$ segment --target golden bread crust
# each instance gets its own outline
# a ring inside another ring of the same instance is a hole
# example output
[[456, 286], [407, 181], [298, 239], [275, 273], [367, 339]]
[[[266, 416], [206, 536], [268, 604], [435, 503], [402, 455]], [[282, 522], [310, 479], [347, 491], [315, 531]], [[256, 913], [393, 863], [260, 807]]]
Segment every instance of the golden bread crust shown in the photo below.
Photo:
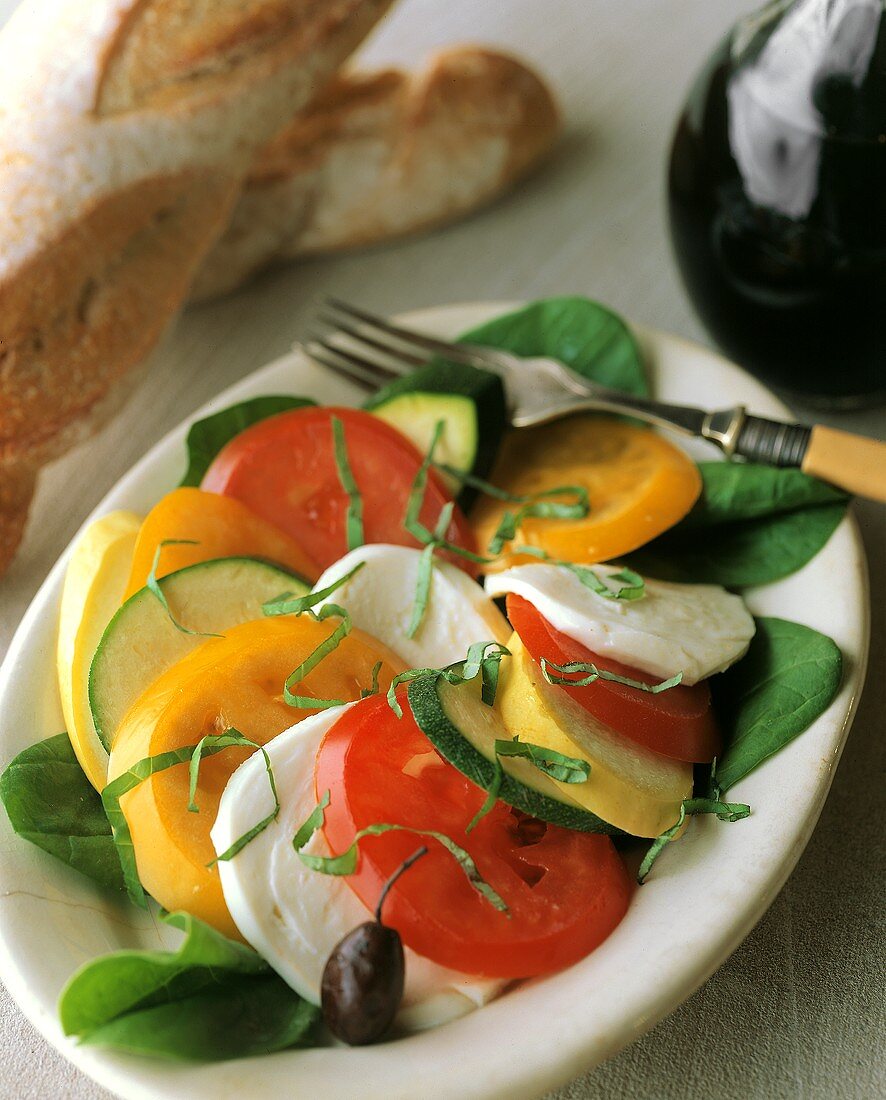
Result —
[[539, 163], [552, 150], [560, 131], [560, 114], [551, 92], [538, 76], [515, 58], [479, 47], [463, 46], [440, 51], [417, 73], [388, 70], [371, 74], [352, 72], [338, 75], [312, 104], [263, 147], [250, 172], [228, 230], [208, 256], [194, 286], [193, 296], [201, 300], [229, 291], [269, 263], [286, 258], [371, 245], [385, 239], [425, 231], [460, 217], [495, 198]]
[[185, 302], [194, 273], [225, 226], [243, 180], [259, 149], [316, 94], [391, 4], [392, 0], [48, 0], [21, 6], [0, 34], [0, 277], [0, 458], [6, 483], [0, 517], [0, 539], [6, 558], [21, 534], [22, 512], [34, 487], [31, 472], [85, 438], [128, 390], [130, 377]]

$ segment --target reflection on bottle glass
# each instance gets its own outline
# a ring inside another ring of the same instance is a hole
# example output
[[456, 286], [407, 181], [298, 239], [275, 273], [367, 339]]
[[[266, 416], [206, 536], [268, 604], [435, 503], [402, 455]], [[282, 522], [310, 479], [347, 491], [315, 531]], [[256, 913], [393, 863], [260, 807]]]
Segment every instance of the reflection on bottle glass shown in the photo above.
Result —
[[669, 189], [671, 230], [680, 270], [701, 319], [728, 354], [775, 387], [808, 400], [845, 405], [886, 397], [886, 6], [882, 0], [783, 0], [738, 23], [698, 77], [677, 126], [670, 162]]

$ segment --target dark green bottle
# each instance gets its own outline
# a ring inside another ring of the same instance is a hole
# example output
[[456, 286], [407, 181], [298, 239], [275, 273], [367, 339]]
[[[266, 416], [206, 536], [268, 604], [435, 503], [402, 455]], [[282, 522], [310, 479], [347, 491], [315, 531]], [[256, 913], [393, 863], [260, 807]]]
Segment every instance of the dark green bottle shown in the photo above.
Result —
[[681, 274], [699, 316], [723, 351], [772, 386], [807, 403], [851, 406], [886, 399], [886, 12], [883, 0], [781, 0], [738, 22], [697, 78], [676, 127], [669, 168], [669, 207], [671, 234]]

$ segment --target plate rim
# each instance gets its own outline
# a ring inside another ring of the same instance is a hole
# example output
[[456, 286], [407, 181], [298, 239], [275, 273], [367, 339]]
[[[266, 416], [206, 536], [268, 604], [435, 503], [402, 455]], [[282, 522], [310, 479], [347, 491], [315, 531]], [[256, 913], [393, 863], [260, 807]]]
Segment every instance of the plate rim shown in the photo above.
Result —
[[[721, 966], [759, 921], [784, 884], [805, 849], [826, 800], [856, 710], [866, 670], [870, 624], [870, 606], [866, 559], [857, 522], [851, 509], [843, 522], [859, 568], [856, 578], [861, 616], [856, 622], [857, 657], [828, 712], [842, 699], [833, 763], [812, 794], [813, 807], [803, 820], [800, 840], [785, 851], [767, 879], [768, 893], [748, 906], [742, 920], [731, 925], [729, 936], [711, 939], [697, 958], [691, 980], [673, 975], [670, 989], [660, 991], [647, 1012], [597, 1047], [596, 1053], [583, 1058], [581, 1037], [571, 1036], [568, 1055], [538, 1066], [515, 1081], [511, 1076], [504, 1083], [487, 1080], [476, 1096], [532, 1096], [559, 1085], [605, 1060], [646, 1032], [687, 999]], [[147, 471], [162, 463], [170, 450], [182, 440], [190, 423], [249, 392], [291, 359], [291, 353], [262, 366], [230, 386], [188, 416], [148, 449], [89, 514], [40, 586], [14, 634], [0, 670], [0, 713], [33, 629], [47, 612], [47, 594], [58, 582], [72, 548], [87, 524], [118, 505], [112, 498], [126, 493]], [[78, 1046], [61, 1034], [56, 1015], [37, 998], [32, 998], [6, 933], [5, 910], [0, 909], [0, 943], [7, 948], [0, 960], [0, 976], [24, 1014], [63, 1056], [101, 1085], [130, 1097], [165, 1097], [173, 1094], [147, 1080], [155, 1074], [138, 1074], [139, 1081], [132, 1081], [131, 1069], [138, 1064], [156, 1067], [161, 1064]], [[790, 410], [755, 379], [716, 352], [684, 337], [637, 326], [636, 331], [651, 363], [668, 345], [742, 375], [742, 387], [763, 394], [773, 413], [790, 416]], [[473, 311], [491, 317], [520, 307], [524, 302], [457, 303], [409, 312], [400, 318], [419, 327], [451, 314]], [[265, 1058], [260, 1063], [253, 1060], [215, 1064], [222, 1067], [249, 1067], [248, 1073], [272, 1060]], [[185, 1080], [208, 1070], [208, 1065], [179, 1070]], [[374, 1048], [373, 1053], [396, 1050], [399, 1044]], [[409, 1095], [394, 1089], [387, 1096]]]

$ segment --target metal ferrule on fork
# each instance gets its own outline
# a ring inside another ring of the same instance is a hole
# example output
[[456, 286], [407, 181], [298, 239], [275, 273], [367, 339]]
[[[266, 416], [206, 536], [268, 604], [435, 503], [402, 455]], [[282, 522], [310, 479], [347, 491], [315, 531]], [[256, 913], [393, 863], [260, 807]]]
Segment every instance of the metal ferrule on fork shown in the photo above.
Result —
[[731, 409], [707, 413], [704, 417], [700, 431], [702, 437], [714, 443], [730, 458], [735, 454], [739, 436], [747, 419], [745, 406], [737, 406]]

